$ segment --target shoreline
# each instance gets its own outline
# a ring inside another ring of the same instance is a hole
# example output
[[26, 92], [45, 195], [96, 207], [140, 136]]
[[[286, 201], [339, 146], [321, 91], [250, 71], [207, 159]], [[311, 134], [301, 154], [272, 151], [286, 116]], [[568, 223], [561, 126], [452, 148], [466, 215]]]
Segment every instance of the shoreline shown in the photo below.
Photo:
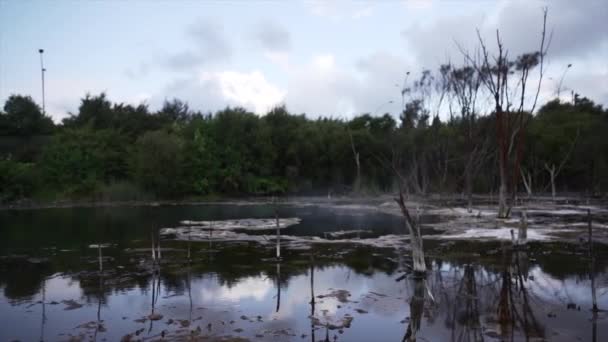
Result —
[[[195, 198], [151, 200], [92, 200], [88, 199], [53, 201], [29, 201], [0, 204], [0, 211], [17, 210], [33, 210], [63, 208], [82, 208], [115, 207], [125, 206], [129, 207], [187, 205], [249, 205], [272, 204], [274, 196], [211, 196], [207, 198]], [[321, 195], [286, 195], [278, 197], [280, 205], [337, 203], [342, 202], [355, 203], [380, 204], [388, 201], [392, 202], [394, 197], [393, 193], [382, 193], [380, 194], [346, 194], [329, 197]], [[556, 197], [554, 201], [550, 194], [540, 194], [529, 198], [525, 196], [520, 197], [520, 201], [532, 203], [541, 203], [546, 202], [557, 204], [587, 205], [592, 204], [603, 206], [608, 206], [608, 199], [606, 195], [591, 197], [585, 193], [569, 193]], [[466, 201], [465, 197], [459, 193], [442, 194], [436, 193], [431, 193], [424, 195], [410, 195], [409, 201], [421, 203], [434, 203], [441, 207], [449, 207], [448, 201]], [[475, 194], [473, 197], [476, 202], [474, 206], [486, 206], [498, 200], [494, 194]], [[519, 206], [519, 202], [513, 207]]]

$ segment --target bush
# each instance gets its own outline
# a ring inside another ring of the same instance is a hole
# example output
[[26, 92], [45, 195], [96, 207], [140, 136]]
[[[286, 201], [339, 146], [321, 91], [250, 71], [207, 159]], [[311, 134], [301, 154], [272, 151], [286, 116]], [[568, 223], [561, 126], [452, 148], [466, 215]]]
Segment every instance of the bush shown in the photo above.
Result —
[[152, 196], [140, 190], [141, 189], [134, 184], [129, 182], [114, 182], [116, 183], [105, 184], [100, 186], [97, 191], [95, 196], [97, 200], [106, 202], [115, 201], [141, 201], [150, 200]]
[[143, 189], [162, 196], [175, 196], [183, 192], [183, 141], [179, 136], [163, 131], [151, 131], [138, 138], [132, 151], [131, 166], [132, 173], [137, 183], [141, 185]]
[[11, 159], [0, 160], [0, 202], [8, 202], [31, 197], [38, 186], [37, 177], [35, 166], [33, 163], [24, 163], [12, 161]]

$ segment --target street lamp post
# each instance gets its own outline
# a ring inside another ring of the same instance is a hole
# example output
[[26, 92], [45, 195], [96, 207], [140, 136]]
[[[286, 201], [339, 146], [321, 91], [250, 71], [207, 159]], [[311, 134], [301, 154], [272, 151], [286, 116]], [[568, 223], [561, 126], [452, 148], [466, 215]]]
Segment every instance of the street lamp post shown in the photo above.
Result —
[[44, 49], [39, 49], [38, 51], [40, 55], [41, 74], [42, 88], [42, 107], [43, 115], [46, 115], [45, 108], [45, 73], [46, 69], [44, 67], [43, 61], [43, 57]]

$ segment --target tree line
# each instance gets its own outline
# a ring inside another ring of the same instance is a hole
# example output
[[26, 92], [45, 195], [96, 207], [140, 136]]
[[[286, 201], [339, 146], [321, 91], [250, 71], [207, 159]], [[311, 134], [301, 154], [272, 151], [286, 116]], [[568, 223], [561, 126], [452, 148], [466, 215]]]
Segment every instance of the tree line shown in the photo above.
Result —
[[[398, 181], [403, 181], [410, 193], [487, 193], [497, 191], [499, 179], [496, 172], [498, 143], [496, 139], [496, 113], [482, 115], [469, 110], [471, 103], [458, 106], [460, 113], [451, 112], [447, 120], [441, 120], [420, 97], [405, 98], [406, 93], [416, 91], [411, 88], [404, 91], [404, 108], [398, 119], [387, 113], [379, 116], [364, 113], [349, 120], [324, 117], [312, 119], [303, 114], [292, 114], [284, 106], [276, 107], [261, 117], [242, 108], [227, 108], [212, 114], [192, 111], [186, 103], [178, 100], [166, 101], [160, 110], [152, 111], [145, 105], [114, 104], [103, 94], [83, 97], [77, 112], [56, 125], [29, 96], [13, 95], [8, 98], [0, 115], [0, 199], [5, 202], [27, 199], [108, 199], [192, 198], [214, 195], [264, 195], [286, 193], [312, 194], [343, 193], [374, 193], [394, 191]], [[555, 99], [541, 106], [535, 114], [526, 113], [530, 122], [525, 134], [525, 154], [519, 171], [523, 181], [517, 191], [532, 193], [550, 191], [552, 183], [560, 191], [576, 191], [597, 194], [605, 191], [608, 181], [608, 141], [603, 135], [608, 131], [608, 110], [586, 98], [577, 95], [568, 103]], [[474, 70], [465, 68], [446, 70], [442, 71], [470, 83]], [[405, 171], [406, 179], [398, 180], [391, 169], [394, 165]], [[420, 89], [432, 77], [424, 73], [416, 83]]]

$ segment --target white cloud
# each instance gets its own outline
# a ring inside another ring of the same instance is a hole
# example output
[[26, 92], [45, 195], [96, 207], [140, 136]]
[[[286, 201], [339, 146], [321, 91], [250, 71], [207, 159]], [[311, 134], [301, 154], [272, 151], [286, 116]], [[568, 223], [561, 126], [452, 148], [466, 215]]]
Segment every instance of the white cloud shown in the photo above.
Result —
[[333, 21], [342, 21], [345, 19], [350, 19], [355, 20], [371, 16], [373, 11], [373, 7], [369, 5], [369, 3], [340, 0], [312, 0], [310, 1], [306, 1], [306, 5], [311, 13], [316, 16], [329, 19]]
[[335, 63], [335, 59], [333, 55], [329, 54], [322, 54], [324, 55], [319, 55], [314, 57], [314, 65], [318, 68], [323, 71], [329, 71], [333, 68]]
[[199, 73], [197, 77], [176, 80], [167, 87], [158, 95], [154, 97], [153, 104], [158, 105], [166, 98], [179, 98], [189, 103], [193, 109], [198, 109], [208, 111], [216, 111], [228, 106], [239, 106], [260, 114], [264, 114], [273, 107], [283, 102], [286, 92], [268, 81], [262, 72], [258, 71], [242, 72], [230, 70], [222, 71], [208, 71]]
[[265, 113], [273, 107], [282, 102], [285, 96], [285, 92], [268, 82], [260, 71], [255, 71], [248, 73], [242, 73], [231, 71], [214, 73], [212, 77], [217, 78], [223, 97], [229, 101], [233, 101], [246, 108], [250, 109], [259, 114]]
[[[395, 86], [407, 69], [405, 59], [385, 52], [378, 52], [364, 58], [354, 65], [344, 65], [338, 62], [332, 54], [322, 54], [314, 56], [309, 64], [293, 69], [289, 76], [289, 86], [285, 102], [290, 110], [300, 113], [305, 112], [312, 116], [325, 115], [323, 116], [349, 117], [366, 112], [379, 115], [387, 111], [396, 114], [399, 110], [399, 103], [398, 99], [399, 91]], [[387, 103], [392, 100], [392, 104]]]

